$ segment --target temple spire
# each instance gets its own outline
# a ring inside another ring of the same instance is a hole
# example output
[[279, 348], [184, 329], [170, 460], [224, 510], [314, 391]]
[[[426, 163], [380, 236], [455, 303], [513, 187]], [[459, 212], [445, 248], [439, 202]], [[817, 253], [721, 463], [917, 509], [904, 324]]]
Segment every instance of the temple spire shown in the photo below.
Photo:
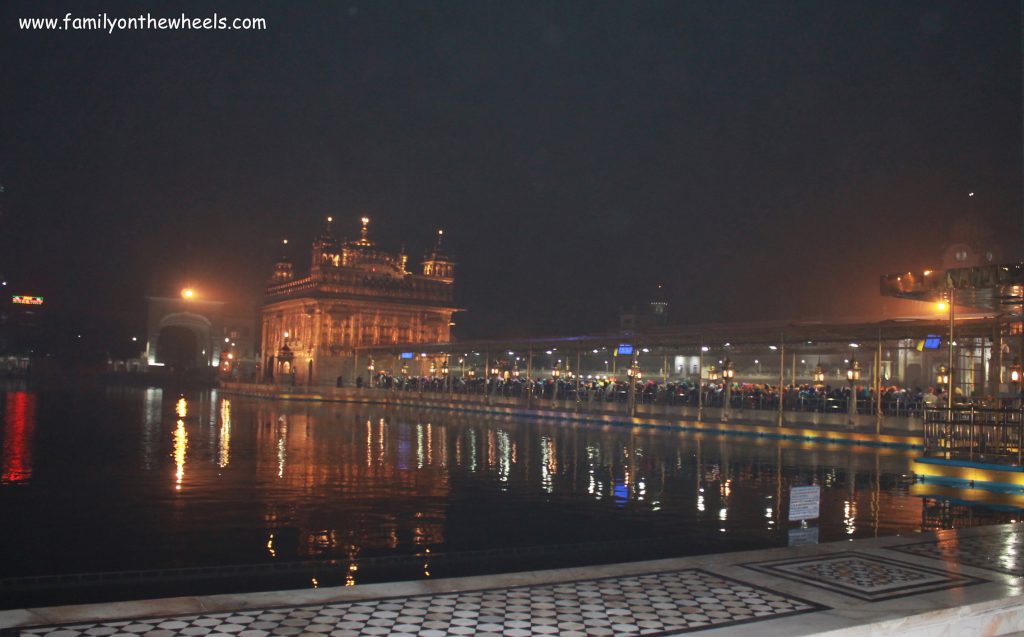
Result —
[[368, 235], [369, 229], [369, 224], [370, 220], [369, 217], [363, 216], [361, 219], [362, 228], [361, 226], [361, 236], [360, 243], [364, 244], [364, 245], [369, 243]]
[[449, 256], [445, 254], [443, 247], [444, 229], [438, 229], [437, 234], [437, 242], [434, 248], [425, 255], [423, 265], [423, 275], [450, 281], [454, 280], [454, 268], [455, 264]]
[[294, 270], [292, 262], [288, 254], [288, 239], [283, 237], [281, 245], [281, 255], [275, 264], [274, 273], [271, 279], [271, 283], [281, 283], [289, 281], [294, 278]]

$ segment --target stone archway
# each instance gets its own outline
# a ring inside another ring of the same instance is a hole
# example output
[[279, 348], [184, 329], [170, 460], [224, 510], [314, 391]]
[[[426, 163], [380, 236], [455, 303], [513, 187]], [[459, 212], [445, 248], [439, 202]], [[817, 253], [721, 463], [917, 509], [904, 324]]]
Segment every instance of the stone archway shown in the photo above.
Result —
[[180, 312], [165, 315], [158, 321], [149, 337], [149, 364], [183, 367], [180, 371], [210, 367], [214, 354], [212, 331], [212, 323], [205, 317], [191, 312]]

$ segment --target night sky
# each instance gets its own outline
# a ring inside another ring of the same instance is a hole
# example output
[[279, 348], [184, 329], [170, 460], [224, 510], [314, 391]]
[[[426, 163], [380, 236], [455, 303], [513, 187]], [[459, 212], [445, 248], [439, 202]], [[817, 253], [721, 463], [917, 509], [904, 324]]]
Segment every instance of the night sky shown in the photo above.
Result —
[[[107, 339], [141, 331], [145, 294], [174, 294], [189, 279], [204, 294], [256, 307], [283, 237], [289, 237], [299, 270], [308, 268], [308, 243], [328, 214], [350, 238], [364, 213], [372, 218], [373, 237], [386, 247], [406, 246], [415, 266], [441, 226], [457, 259], [458, 337], [572, 334], [614, 327], [619, 307], [648, 300], [657, 282], [664, 282], [674, 323], [873, 316], [897, 307], [878, 295], [878, 274], [939, 265], [944, 247], [958, 231], [989, 233], [1008, 260], [1021, 258], [1021, 8], [1010, 1], [920, 2], [474, 2], [2, 3], [0, 53], [3, 88], [0, 148], [0, 271], [10, 283], [4, 292], [45, 295], [53, 311], [75, 311]], [[16, 18], [108, 13], [126, 18], [148, 10], [156, 17], [223, 15], [266, 17], [268, 31], [19, 32]]]

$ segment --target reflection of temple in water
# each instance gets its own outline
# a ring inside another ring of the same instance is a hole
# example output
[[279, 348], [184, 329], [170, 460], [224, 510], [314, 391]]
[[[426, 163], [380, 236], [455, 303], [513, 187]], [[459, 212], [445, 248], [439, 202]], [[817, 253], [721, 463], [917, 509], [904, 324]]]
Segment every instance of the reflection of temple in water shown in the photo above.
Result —
[[[493, 547], [538, 546], [607, 541], [665, 542], [680, 551], [694, 551], [693, 542], [728, 547], [744, 541], [764, 546], [785, 545], [792, 524], [787, 519], [790, 487], [811, 484], [822, 485], [820, 540], [825, 541], [920, 529], [923, 518], [922, 499], [905, 484], [907, 453], [894, 449], [849, 450], [791, 441], [743, 441], [722, 437], [493, 419], [454, 414], [430, 415], [419, 411], [252, 401], [243, 399], [189, 400], [182, 417], [168, 395], [163, 427], [154, 463], [170, 469], [171, 489], [185, 498], [237, 503], [245, 515], [239, 523], [261, 535], [256, 555], [246, 552], [246, 560], [282, 562], [309, 560], [334, 565], [350, 584], [364, 575], [356, 571], [357, 559], [397, 556], [421, 563], [428, 574], [433, 555]], [[191, 530], [188, 514], [173, 522]], [[144, 449], [151, 447], [149, 428], [143, 428]], [[230, 529], [214, 526], [214, 531], [228, 537]], [[154, 413], [151, 395], [145, 413]]]
[[[789, 486], [816, 483], [827, 487], [823, 499], [823, 516], [835, 520], [823, 539], [878, 535], [881, 525], [905, 524], [912, 528], [920, 522], [921, 500], [880, 481], [884, 461], [899, 466], [900, 456], [881, 451], [861, 454], [810, 451], [794, 446], [765, 445], [738, 453], [727, 439], [695, 440], [681, 438], [675, 450], [656, 434], [562, 426], [520, 427], [452, 417], [446, 425], [347, 414], [348, 421], [325, 428], [310, 411], [282, 413], [268, 408], [259, 412], [257, 475], [277, 477], [283, 487], [309, 498], [344, 497], [347, 509], [340, 519], [308, 512], [298, 502], [275, 500], [266, 513], [269, 555], [281, 556], [288, 527], [299, 530], [289, 554], [301, 558], [350, 558], [387, 554], [412, 548], [446, 548], [449, 511], [444, 502], [470, 475], [486, 481], [490, 493], [500, 494], [511, 483], [526, 484], [560, 502], [586, 494], [598, 508], [611, 506], [643, 514], [690, 509], [700, 522], [716, 526], [722, 533], [752, 530], [785, 531]], [[698, 485], [694, 492], [687, 491], [686, 483]]]
[[[357, 416], [346, 423], [317, 423], [309, 412], [283, 413], [273, 409], [258, 410], [256, 473], [260, 482], [273, 481], [267, 487], [301, 495], [301, 499], [267, 498], [268, 555], [275, 558], [284, 555], [302, 558], [345, 558], [393, 551], [401, 545], [424, 546], [444, 544], [444, 500], [450, 492], [445, 468], [448, 461], [448, 436], [445, 427], [428, 423], [397, 424], [387, 419]], [[309, 498], [343, 502], [345, 507], [330, 511], [300, 505]], [[289, 529], [297, 530], [296, 546], [286, 547], [282, 542], [293, 533]]]

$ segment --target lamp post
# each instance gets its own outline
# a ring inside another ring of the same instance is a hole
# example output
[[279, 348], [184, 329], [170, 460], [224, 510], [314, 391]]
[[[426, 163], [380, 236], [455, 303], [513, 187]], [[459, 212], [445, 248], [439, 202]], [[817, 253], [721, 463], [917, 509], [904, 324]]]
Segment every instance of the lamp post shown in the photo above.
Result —
[[735, 376], [735, 370], [730, 359], [727, 357], [723, 363], [723, 368], [721, 373], [724, 385], [724, 390], [725, 394], [721, 418], [722, 422], [727, 422], [729, 418], [730, 405], [731, 401], [731, 387], [732, 381]]
[[824, 380], [826, 375], [824, 369], [820, 363], [820, 358], [813, 373], [813, 380], [816, 386], [820, 387], [820, 389], [822, 400], [818, 401], [822, 404], [822, 411], [824, 414], [826, 404], [827, 396], [825, 396]]
[[856, 395], [856, 382], [861, 378], [861, 370], [859, 362], [855, 358], [851, 358], [850, 366], [847, 370], [847, 378], [850, 384], [849, 420], [847, 424], [855, 425], [856, 406], [857, 402]]
[[445, 388], [450, 395], [452, 390], [452, 386], [450, 372], [451, 371], [449, 367], [448, 362], [449, 355], [445, 354], [445, 360], [442, 366], [441, 371], [444, 378]]
[[634, 359], [626, 373], [629, 380], [629, 392], [630, 400], [629, 407], [631, 416], [636, 416], [637, 398], [637, 385], [641, 382], [643, 374], [638, 362]]
[[[952, 370], [944, 364], [940, 364], [936, 377], [936, 383], [948, 393], [952, 393], [951, 380], [953, 375]], [[950, 397], [947, 395], [947, 407], [951, 410], [952, 401]]]
[[1009, 368], [1009, 379], [1015, 393], [1017, 393], [1019, 398], [1019, 393], [1022, 380], [1022, 375], [1024, 375], [1024, 370], [1021, 365], [1019, 358], [1015, 357], [1012, 364]]
[[371, 388], [374, 382], [374, 378], [375, 366], [374, 359], [370, 357], [367, 369], [368, 371], [368, 384]]
[[955, 295], [954, 290], [950, 287], [949, 292], [948, 306], [949, 314], [949, 339], [947, 393], [947, 407], [950, 419], [952, 416], [952, 410], [954, 402], [954, 394], [955, 371], [954, 367], [955, 355]]
[[[701, 367], [701, 371], [699, 371], [698, 376], [697, 388], [698, 396], [698, 419], [699, 421], [703, 419], [704, 394], [702, 381], [703, 367]], [[708, 370], [707, 377], [710, 382], [717, 382], [719, 375], [717, 369], [713, 364]], [[701, 361], [703, 361], [703, 356], [701, 356]]]

